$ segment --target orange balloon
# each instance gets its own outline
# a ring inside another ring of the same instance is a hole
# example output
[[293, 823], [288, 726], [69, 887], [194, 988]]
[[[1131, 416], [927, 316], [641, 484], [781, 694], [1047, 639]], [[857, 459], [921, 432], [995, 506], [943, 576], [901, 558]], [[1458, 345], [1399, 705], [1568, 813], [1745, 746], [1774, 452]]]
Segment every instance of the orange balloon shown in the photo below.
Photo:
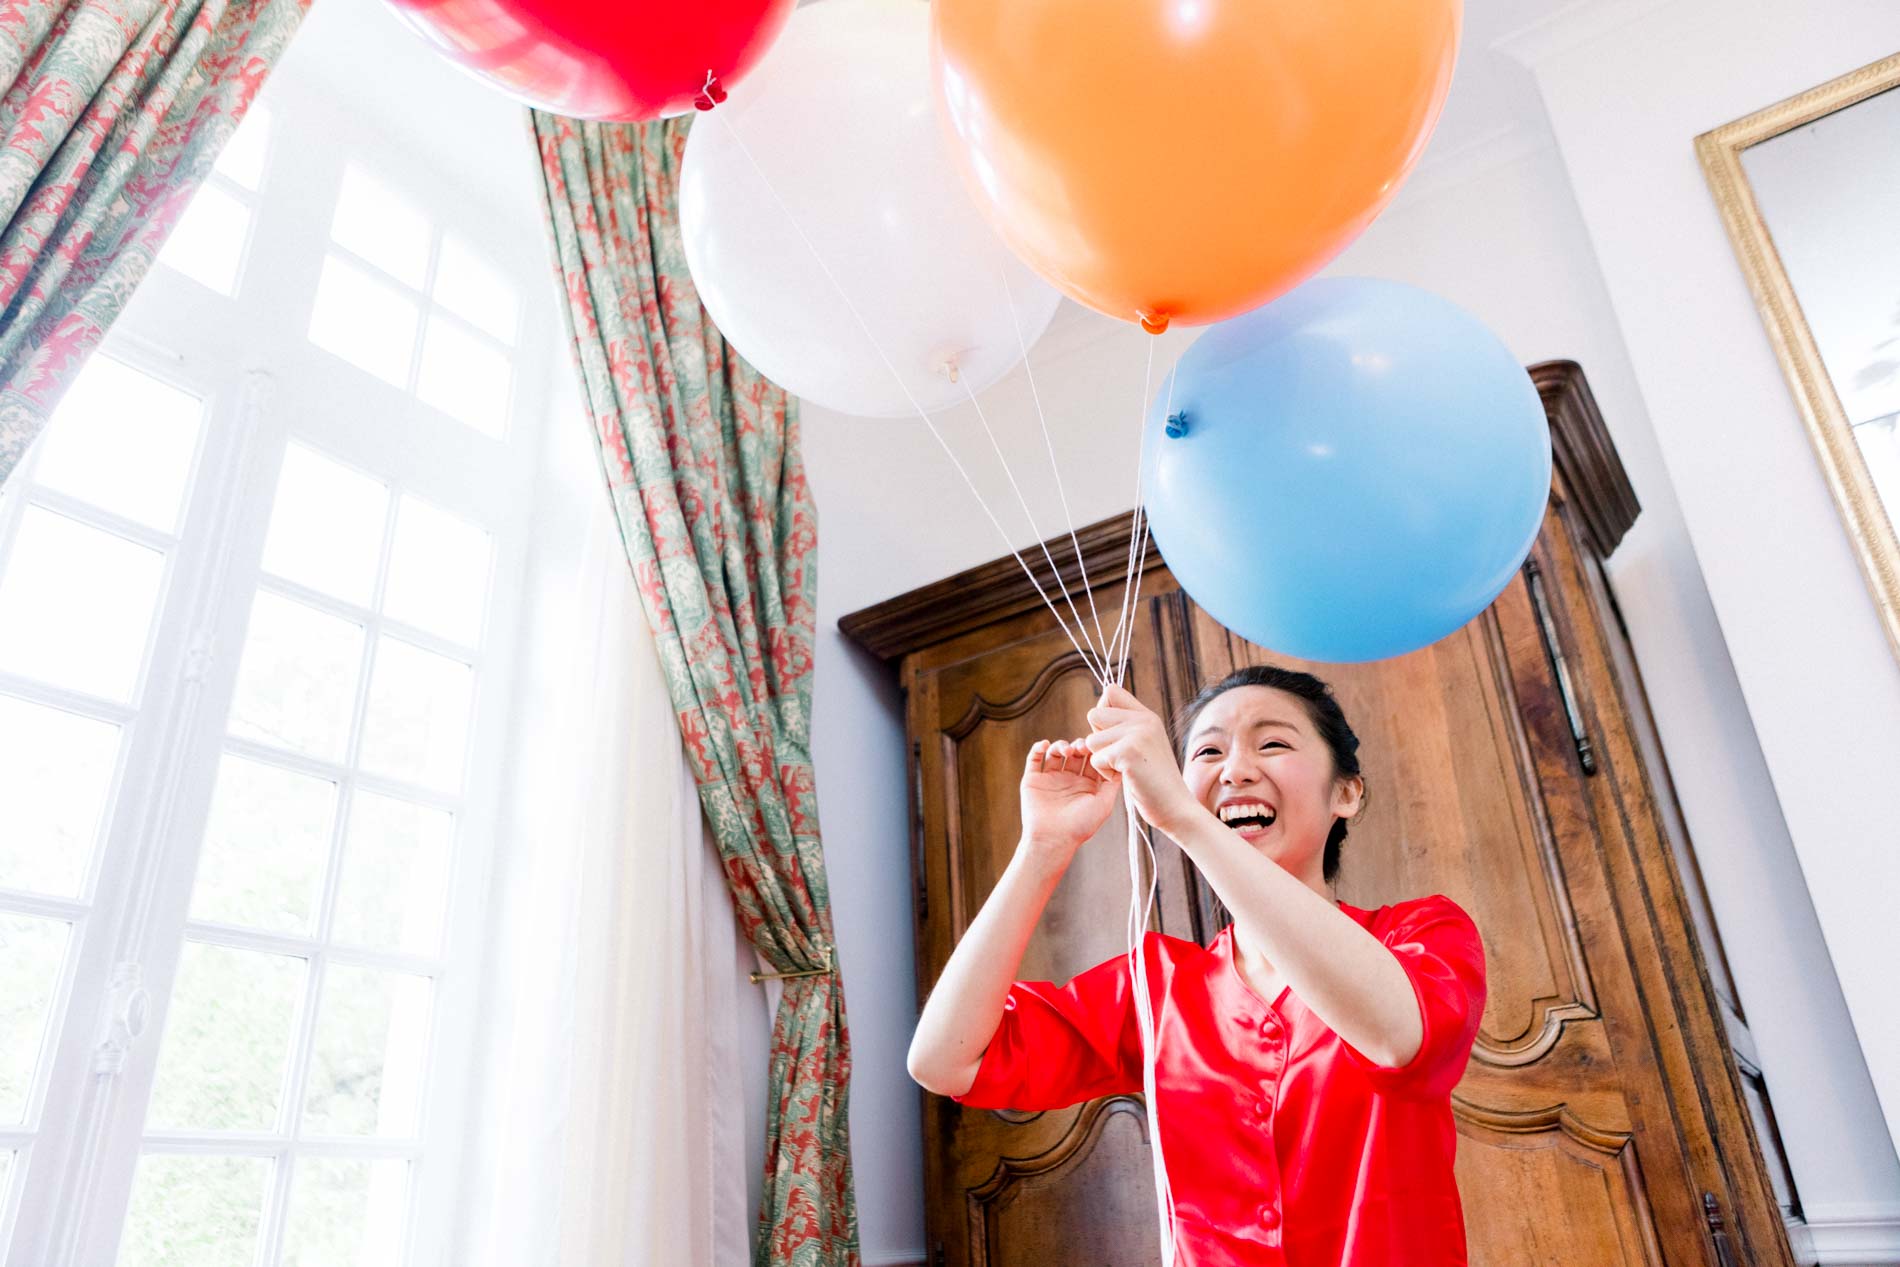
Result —
[[1450, 87], [1462, 16], [1462, 0], [933, 0], [932, 65], [938, 106], [971, 194], [1010, 246], [1034, 269], [1079, 302], [1157, 332], [1171, 322], [1216, 322], [1259, 306], [1313, 275], [1359, 234], [1388, 202], [1424, 148]]

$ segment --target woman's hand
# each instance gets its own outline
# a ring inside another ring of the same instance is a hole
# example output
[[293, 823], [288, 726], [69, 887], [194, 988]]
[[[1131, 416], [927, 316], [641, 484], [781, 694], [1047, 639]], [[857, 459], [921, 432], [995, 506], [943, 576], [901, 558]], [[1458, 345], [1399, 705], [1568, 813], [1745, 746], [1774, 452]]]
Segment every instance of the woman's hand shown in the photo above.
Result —
[[1094, 768], [1109, 778], [1126, 781], [1139, 812], [1150, 824], [1171, 835], [1199, 806], [1188, 788], [1176, 761], [1162, 719], [1128, 691], [1112, 683], [1106, 686], [1097, 706], [1089, 710], [1086, 717], [1095, 731], [1085, 739]]
[[1047, 851], [1065, 864], [1076, 848], [1095, 834], [1112, 812], [1119, 787], [1090, 764], [1089, 750], [1079, 737], [1073, 740], [1039, 741], [1030, 749], [1020, 787], [1023, 839], [1030, 846]]

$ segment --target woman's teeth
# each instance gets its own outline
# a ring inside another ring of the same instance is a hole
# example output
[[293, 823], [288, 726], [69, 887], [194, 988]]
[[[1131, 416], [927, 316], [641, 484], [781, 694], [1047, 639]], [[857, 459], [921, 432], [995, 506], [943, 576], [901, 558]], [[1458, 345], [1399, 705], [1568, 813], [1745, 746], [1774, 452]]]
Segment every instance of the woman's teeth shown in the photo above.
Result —
[[1255, 828], [1262, 829], [1272, 825], [1276, 818], [1276, 813], [1271, 808], [1257, 804], [1246, 804], [1220, 807], [1218, 813], [1222, 823], [1241, 829]]

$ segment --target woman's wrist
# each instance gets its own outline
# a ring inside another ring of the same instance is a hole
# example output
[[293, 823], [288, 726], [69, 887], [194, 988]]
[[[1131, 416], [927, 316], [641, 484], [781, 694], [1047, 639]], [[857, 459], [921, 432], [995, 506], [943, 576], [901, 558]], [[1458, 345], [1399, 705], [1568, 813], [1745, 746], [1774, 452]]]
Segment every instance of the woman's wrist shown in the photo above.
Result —
[[1185, 849], [1188, 842], [1182, 838], [1193, 835], [1195, 829], [1210, 821], [1219, 823], [1206, 808], [1197, 801], [1188, 800], [1166, 811], [1152, 825], [1175, 841]]
[[1033, 873], [1058, 879], [1064, 873], [1080, 843], [1046, 838], [1025, 834], [1019, 841], [1013, 858], [1023, 867]]

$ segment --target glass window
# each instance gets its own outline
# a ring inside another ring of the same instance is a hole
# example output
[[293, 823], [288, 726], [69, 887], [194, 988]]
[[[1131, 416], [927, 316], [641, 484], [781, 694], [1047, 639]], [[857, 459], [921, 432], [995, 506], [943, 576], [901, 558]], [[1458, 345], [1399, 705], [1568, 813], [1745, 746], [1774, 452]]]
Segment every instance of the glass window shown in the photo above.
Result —
[[249, 235], [252, 211], [244, 201], [215, 183], [207, 182], [198, 189], [160, 250], [157, 261], [226, 296], [234, 295]]
[[35, 482], [168, 534], [175, 531], [199, 439], [203, 401], [108, 356], [94, 356], [63, 399], [40, 440]]
[[405, 494], [400, 503], [383, 609], [387, 616], [470, 648], [479, 644], [492, 552], [489, 534], [421, 499]]
[[407, 386], [420, 313], [417, 301], [395, 285], [339, 255], [325, 258], [308, 334], [313, 343], [400, 389]]
[[289, 445], [278, 482], [263, 559], [264, 570], [363, 608], [371, 605], [387, 517], [389, 491], [385, 484], [320, 455], [302, 444]]
[[422, 400], [483, 433], [500, 439], [505, 435], [509, 414], [512, 368], [508, 355], [498, 346], [452, 318], [436, 312], [429, 319], [416, 392]]
[[118, 756], [121, 732], [118, 725], [0, 694], [0, 811], [5, 827], [0, 832], [0, 887], [70, 898], [79, 896], [92, 866]]
[[230, 718], [230, 732], [235, 735], [332, 762], [344, 757], [361, 664], [364, 633], [363, 626], [269, 592], [259, 592], [254, 602]]
[[433, 230], [429, 219], [419, 208], [362, 167], [352, 164], [344, 173], [331, 230], [333, 240], [363, 260], [413, 288], [421, 289], [426, 281]]
[[47, 1026], [63, 972], [71, 925], [64, 921], [0, 912], [0, 1125], [19, 1125], [25, 1121], [28, 1102], [37, 1083], [42, 1051], [46, 1049]]
[[503, 273], [459, 235], [451, 233], [444, 237], [434, 288], [434, 299], [438, 304], [470, 322], [489, 335], [509, 345], [515, 341], [520, 302], [517, 288]]
[[0, 670], [123, 703], [130, 700], [141, 669], [164, 567], [163, 553], [88, 524], [29, 503], [0, 580]]

